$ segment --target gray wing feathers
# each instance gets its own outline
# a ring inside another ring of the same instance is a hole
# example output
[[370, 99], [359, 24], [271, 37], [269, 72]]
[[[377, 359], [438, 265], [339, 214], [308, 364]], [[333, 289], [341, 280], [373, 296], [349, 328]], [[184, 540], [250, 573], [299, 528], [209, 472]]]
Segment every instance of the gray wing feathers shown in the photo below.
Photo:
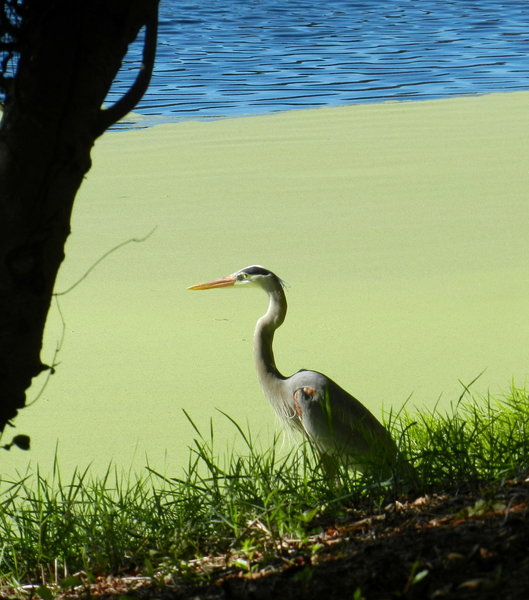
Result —
[[371, 470], [368, 464], [380, 466], [385, 472], [397, 459], [397, 448], [388, 431], [364, 405], [331, 380], [317, 372], [299, 372], [294, 377], [292, 394], [294, 409], [304, 431], [322, 453], [353, 457], [359, 470]]

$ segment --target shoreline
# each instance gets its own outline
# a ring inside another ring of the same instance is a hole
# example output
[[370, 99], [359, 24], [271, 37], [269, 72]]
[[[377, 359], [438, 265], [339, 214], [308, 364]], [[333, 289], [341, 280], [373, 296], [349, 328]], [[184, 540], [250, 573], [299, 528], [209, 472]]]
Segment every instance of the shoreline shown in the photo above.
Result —
[[[396, 104], [400, 105], [444, 102], [464, 100], [474, 100], [479, 98], [495, 96], [502, 96], [517, 94], [529, 94], [529, 90], [511, 90], [503, 92], [463, 93], [437, 98], [426, 98], [422, 97], [399, 99], [382, 99], [377, 101], [369, 100], [344, 104], [297, 108], [258, 113], [243, 113], [235, 115], [213, 116], [179, 116], [148, 114], [133, 111], [117, 123], [118, 127], [113, 126], [105, 133], [120, 133], [148, 129], [162, 125], [178, 125], [184, 123], [203, 123], [278, 116], [309, 111], [344, 109], [369, 106], [377, 107]], [[125, 125], [129, 118], [133, 125], [128, 129]], [[154, 121], [150, 125], [149, 121]]]

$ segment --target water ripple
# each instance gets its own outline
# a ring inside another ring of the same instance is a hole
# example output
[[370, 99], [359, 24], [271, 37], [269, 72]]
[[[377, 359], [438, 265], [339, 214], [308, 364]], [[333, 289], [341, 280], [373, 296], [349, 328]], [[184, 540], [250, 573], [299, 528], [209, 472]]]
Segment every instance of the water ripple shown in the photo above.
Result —
[[[162, 0], [157, 64], [150, 89], [137, 108], [138, 113], [176, 118], [213, 118], [264, 113], [297, 108], [388, 100], [445, 98], [452, 95], [528, 89], [529, 6], [527, 1], [463, 0], [449, 2], [388, 0], [383, 3], [337, 0], [316, 1], [300, 0], [204, 0], [184, 3], [174, 0]], [[141, 55], [140, 39], [131, 47], [107, 100], [112, 103], [126, 90], [135, 77]]]

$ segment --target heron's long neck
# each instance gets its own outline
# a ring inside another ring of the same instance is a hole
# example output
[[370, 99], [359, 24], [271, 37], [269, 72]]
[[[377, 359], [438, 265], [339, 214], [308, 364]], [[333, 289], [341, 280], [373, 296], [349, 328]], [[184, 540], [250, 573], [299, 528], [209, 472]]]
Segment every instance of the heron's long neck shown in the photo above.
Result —
[[275, 331], [284, 321], [287, 310], [287, 304], [285, 295], [282, 287], [269, 292], [269, 304], [267, 312], [257, 321], [254, 338], [254, 351], [257, 370], [260, 381], [262, 385], [265, 389], [275, 381], [283, 379], [283, 377], [276, 367], [274, 357], [272, 345]]

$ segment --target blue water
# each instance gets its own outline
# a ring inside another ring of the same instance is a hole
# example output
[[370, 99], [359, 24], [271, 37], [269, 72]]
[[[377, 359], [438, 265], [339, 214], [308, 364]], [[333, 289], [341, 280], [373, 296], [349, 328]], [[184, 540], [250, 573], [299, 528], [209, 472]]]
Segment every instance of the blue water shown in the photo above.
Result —
[[[136, 109], [138, 113], [178, 119], [216, 118], [270, 113], [292, 109], [392, 100], [435, 99], [449, 96], [529, 89], [529, 1], [473, 1], [394, 0], [376, 1], [313, 0], [201, 0], [193, 2], [161, 0], [157, 62], [150, 89]], [[113, 102], [132, 82], [141, 59], [142, 38], [132, 45], [107, 101]]]

